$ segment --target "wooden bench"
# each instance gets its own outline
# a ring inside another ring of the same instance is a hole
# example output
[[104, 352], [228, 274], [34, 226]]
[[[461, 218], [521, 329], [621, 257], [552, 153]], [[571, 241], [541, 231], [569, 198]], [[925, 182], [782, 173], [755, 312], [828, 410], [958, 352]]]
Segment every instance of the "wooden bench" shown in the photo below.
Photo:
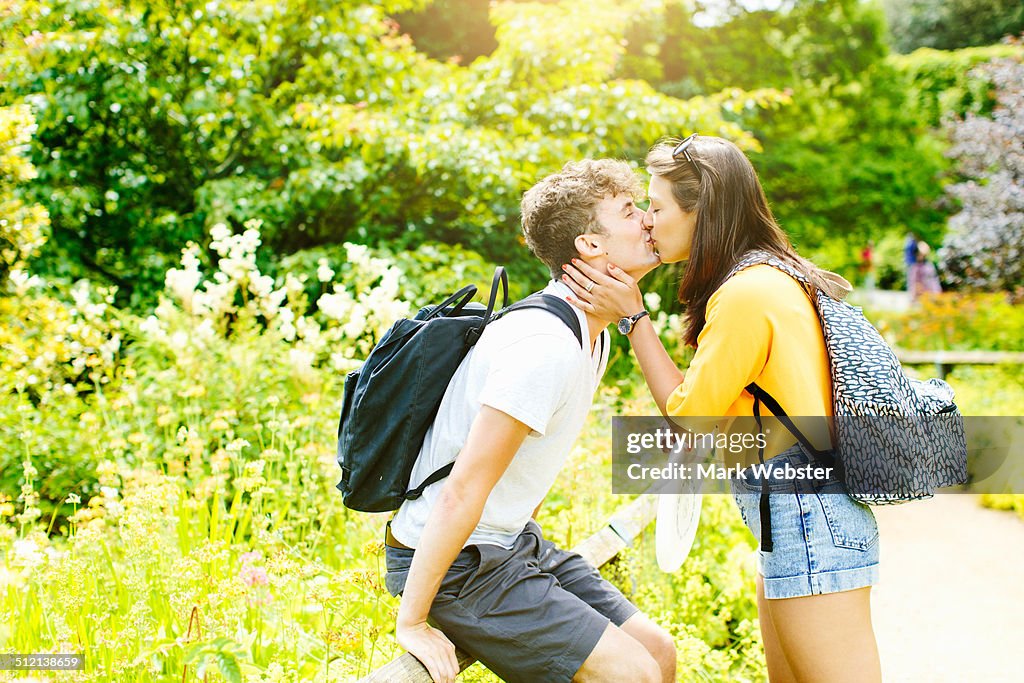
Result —
[[985, 365], [1008, 364], [1024, 364], [1024, 352], [980, 351], [927, 351], [900, 349], [895, 349], [896, 354], [901, 363], [909, 365], [934, 365], [935, 371], [939, 378], [944, 379], [956, 365]]
[[[615, 513], [604, 527], [575, 547], [574, 551], [578, 553], [594, 566], [601, 567], [630, 545], [633, 541], [655, 518], [657, 506], [656, 496], [640, 496], [632, 503]], [[409, 653], [405, 653], [362, 679], [359, 683], [431, 683], [431, 679], [425, 667]], [[473, 657], [457, 649], [456, 654], [458, 658], [460, 673], [476, 661]]]

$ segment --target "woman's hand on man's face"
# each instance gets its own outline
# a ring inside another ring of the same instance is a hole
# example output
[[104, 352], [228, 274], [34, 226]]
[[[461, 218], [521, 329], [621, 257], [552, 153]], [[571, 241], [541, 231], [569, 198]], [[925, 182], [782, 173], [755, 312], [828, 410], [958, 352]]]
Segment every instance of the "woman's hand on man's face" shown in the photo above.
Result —
[[608, 273], [601, 272], [578, 259], [573, 259], [572, 264], [563, 266], [564, 272], [562, 281], [571, 288], [575, 296], [569, 298], [570, 303], [600, 319], [615, 321], [621, 318], [634, 315], [644, 310], [643, 297], [636, 282], [624, 271], [612, 264], [607, 264]]

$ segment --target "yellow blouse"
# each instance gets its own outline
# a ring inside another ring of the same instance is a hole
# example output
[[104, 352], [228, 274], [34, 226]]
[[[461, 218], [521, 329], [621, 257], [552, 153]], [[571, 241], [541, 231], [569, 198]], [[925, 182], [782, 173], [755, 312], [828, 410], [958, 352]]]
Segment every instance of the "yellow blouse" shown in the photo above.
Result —
[[[774, 397], [789, 416], [830, 416], [832, 410], [829, 365], [821, 327], [813, 305], [801, 285], [786, 274], [768, 265], [757, 265], [745, 269], [729, 279], [710, 297], [706, 311], [706, 323], [698, 338], [698, 347], [682, 383], [668, 397], [666, 407], [669, 415], [689, 417], [753, 416], [753, 396], [744, 388], [753, 381]], [[778, 454], [797, 441], [785, 429], [777, 429], [768, 434], [765, 458]], [[809, 437], [818, 448], [827, 447], [827, 430], [812, 429]], [[762, 404], [761, 415], [772, 415]]]

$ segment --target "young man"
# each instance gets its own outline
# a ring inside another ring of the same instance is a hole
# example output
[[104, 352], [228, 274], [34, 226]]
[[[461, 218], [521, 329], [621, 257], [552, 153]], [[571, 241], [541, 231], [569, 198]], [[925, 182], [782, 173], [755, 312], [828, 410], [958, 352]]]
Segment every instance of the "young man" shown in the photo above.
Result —
[[[386, 551], [388, 591], [403, 595], [395, 630], [399, 643], [422, 662], [437, 683], [453, 682], [458, 671], [453, 642], [507, 681], [674, 681], [676, 654], [673, 639], [632, 605], [579, 556], [552, 545], [532, 519], [566, 459], [582, 427], [608, 358], [607, 320], [592, 318], [578, 310], [585, 350], [565, 324], [544, 310], [517, 311], [489, 325], [450, 383], [412, 472], [413, 484], [453, 459], [456, 464], [448, 478], [428, 488], [421, 498], [404, 502], [389, 526]], [[611, 261], [638, 279], [660, 263], [632, 199], [643, 190], [629, 165], [611, 159], [570, 163], [529, 190], [522, 200], [522, 226], [528, 245], [556, 279], [543, 291], [565, 298], [572, 292], [558, 280], [564, 264], [577, 257], [602, 270]]]

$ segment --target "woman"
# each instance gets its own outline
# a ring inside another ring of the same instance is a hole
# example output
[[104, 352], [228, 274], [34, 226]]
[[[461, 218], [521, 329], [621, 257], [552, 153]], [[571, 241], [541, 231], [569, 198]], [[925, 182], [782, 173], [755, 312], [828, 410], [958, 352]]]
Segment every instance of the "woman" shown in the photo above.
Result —
[[[835, 295], [837, 278], [798, 256], [772, 215], [753, 167], [738, 147], [723, 139], [693, 135], [685, 140], [659, 143], [647, 155], [650, 206], [643, 219], [663, 263], [686, 262], [678, 297], [686, 306], [684, 341], [697, 349], [685, 375], [667, 354], [644, 308], [642, 295], [635, 282], [613, 265], [604, 274], [582, 263], [567, 269], [565, 280], [576, 293], [578, 307], [606, 318], [635, 318], [628, 335], [645, 378], [662, 413], [674, 416], [752, 416], [755, 400], [745, 388], [753, 382], [777, 400], [789, 416], [831, 416], [831, 380], [821, 327], [807, 291], [794, 278], [769, 265], [754, 265], [729, 276], [744, 255], [759, 249], [806, 276], [812, 286]], [[757, 599], [770, 681], [881, 681], [880, 661], [870, 619], [870, 586], [878, 581], [878, 529], [870, 509], [851, 499], [840, 481], [833, 479], [809, 489], [792, 482], [769, 481], [767, 542], [762, 538], [761, 483], [748, 471], [732, 485], [743, 519], [762, 545], [758, 560]], [[799, 466], [812, 460], [791, 435], [775, 429], [764, 456], [773, 464]]]
[[916, 243], [914, 264], [910, 266], [908, 283], [908, 287], [913, 302], [918, 302], [923, 294], [936, 294], [942, 292], [936, 268], [930, 259], [930, 246], [922, 240]]

